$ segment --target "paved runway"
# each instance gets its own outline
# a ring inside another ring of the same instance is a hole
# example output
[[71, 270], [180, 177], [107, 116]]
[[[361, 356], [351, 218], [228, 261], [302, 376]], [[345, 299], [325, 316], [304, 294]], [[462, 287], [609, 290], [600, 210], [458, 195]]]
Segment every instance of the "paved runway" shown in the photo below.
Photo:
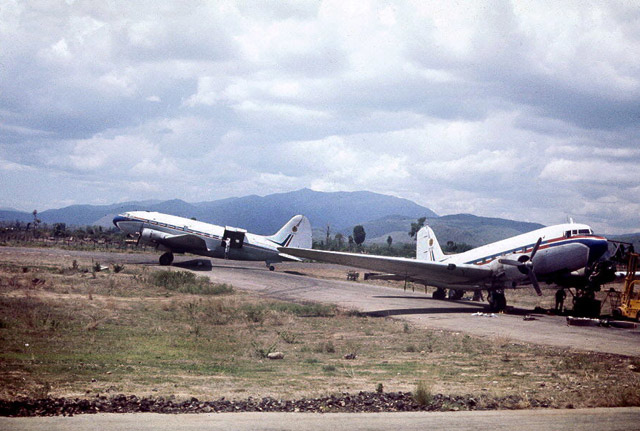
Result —
[[[515, 310], [509, 314], [497, 314], [492, 317], [473, 315], [479, 312], [485, 312], [485, 304], [464, 300], [457, 301], [435, 300], [421, 292], [414, 292], [360, 282], [320, 279], [298, 274], [302, 264], [292, 263], [280, 264], [275, 272], [268, 272], [262, 264], [212, 260], [212, 270], [199, 272], [216, 282], [233, 284], [236, 288], [249, 290], [272, 298], [291, 301], [316, 301], [330, 303], [380, 316], [400, 317], [418, 326], [464, 332], [480, 336], [507, 338], [522, 342], [633, 356], [640, 356], [640, 329], [628, 329], [567, 326], [565, 317], [542, 314], [534, 314], [529, 310]], [[526, 314], [531, 314], [536, 320], [523, 320]]]
[[81, 415], [70, 417], [0, 418], [0, 430], [32, 431], [141, 430], [168, 431], [181, 430], [232, 430], [237, 431], [260, 430], [324, 430], [337, 431], [390, 430], [415, 431], [476, 430], [560, 431], [591, 430], [626, 431], [637, 429], [640, 422], [640, 408], [552, 410], [540, 410], [410, 413], [340, 413], [320, 414], [298, 413], [246, 413], [188, 414], [175, 415], [146, 413]]

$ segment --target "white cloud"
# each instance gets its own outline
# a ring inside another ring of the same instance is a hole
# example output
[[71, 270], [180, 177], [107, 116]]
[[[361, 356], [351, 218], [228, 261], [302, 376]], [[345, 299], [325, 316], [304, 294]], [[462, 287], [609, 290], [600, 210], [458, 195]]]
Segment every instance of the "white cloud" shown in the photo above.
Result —
[[[640, 152], [638, 145], [640, 109], [640, 6], [623, 2], [549, 2], [500, 0], [459, 4], [439, 1], [338, 1], [246, 2], [233, 1], [192, 3], [188, 8], [179, 2], [38, 3], [9, 1], [0, 10], [0, 38], [12, 42], [3, 46], [0, 88], [0, 166], [7, 178], [0, 193], [0, 206], [10, 202], [19, 189], [29, 208], [35, 202], [92, 202], [97, 189], [102, 199], [119, 200], [142, 193], [151, 198], [181, 198], [195, 201], [308, 187], [324, 190], [371, 190], [410, 198], [441, 213], [466, 212], [552, 223], [573, 214], [606, 230], [640, 230], [637, 217]], [[39, 187], [38, 177], [66, 187]], [[23, 168], [35, 173], [20, 181], [17, 174]]]
[[613, 184], [621, 186], [635, 185], [640, 183], [640, 172], [637, 168], [637, 163], [619, 162], [607, 162], [599, 160], [581, 160], [581, 161], [562, 159], [554, 159], [549, 161], [540, 174], [540, 178], [544, 180], [558, 182], [569, 182], [587, 184]]
[[35, 171], [32, 167], [25, 165], [5, 160], [0, 159], [0, 171], [20, 172], [24, 172]]

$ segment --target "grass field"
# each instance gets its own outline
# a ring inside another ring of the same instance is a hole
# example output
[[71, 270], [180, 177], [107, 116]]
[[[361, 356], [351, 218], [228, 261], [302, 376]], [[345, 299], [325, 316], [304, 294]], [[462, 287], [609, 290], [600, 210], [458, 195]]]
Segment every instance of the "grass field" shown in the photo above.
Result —
[[[365, 390], [404, 391], [426, 390], [433, 393], [501, 396], [520, 395], [519, 408], [529, 407], [527, 400], [542, 400], [554, 407], [579, 407], [640, 405], [640, 360], [612, 355], [574, 352], [501, 340], [489, 340], [458, 333], [418, 329], [398, 319], [374, 318], [326, 305], [287, 303], [264, 299], [174, 268], [169, 271], [134, 265], [101, 270], [98, 263], [43, 255], [38, 261], [22, 262], [6, 258], [0, 264], [0, 399], [53, 396], [82, 397], [113, 393], [231, 399], [268, 396], [287, 399]], [[285, 356], [279, 360], [268, 359], [267, 354], [278, 351]]]

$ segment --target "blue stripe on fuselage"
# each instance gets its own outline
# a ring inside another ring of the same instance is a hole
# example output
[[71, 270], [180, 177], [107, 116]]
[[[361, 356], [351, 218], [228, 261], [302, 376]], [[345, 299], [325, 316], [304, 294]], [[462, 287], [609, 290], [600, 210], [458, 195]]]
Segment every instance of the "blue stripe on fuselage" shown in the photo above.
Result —
[[[590, 236], [578, 236], [569, 238], [561, 237], [542, 242], [539, 249], [547, 249], [552, 247], [574, 243], [580, 243], [585, 245], [590, 249], [589, 258], [589, 263], [591, 263], [599, 258], [607, 251], [608, 245], [607, 241], [604, 237]], [[519, 247], [483, 257], [466, 262], [464, 264], [473, 264], [480, 265], [487, 264], [499, 257], [515, 253], [522, 254], [532, 252], [535, 243]]]

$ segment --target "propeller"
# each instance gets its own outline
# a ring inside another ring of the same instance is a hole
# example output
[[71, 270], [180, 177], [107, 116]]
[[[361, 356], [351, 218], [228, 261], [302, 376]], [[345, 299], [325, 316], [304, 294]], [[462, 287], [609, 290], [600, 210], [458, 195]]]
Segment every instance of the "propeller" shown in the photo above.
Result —
[[524, 255], [520, 256], [518, 260], [506, 259], [498, 259], [499, 263], [507, 265], [516, 266], [519, 270], [519, 271], [528, 276], [529, 280], [530, 281], [538, 296], [541, 296], [542, 294], [534, 269], [533, 264], [533, 259], [539, 248], [543, 239], [540, 237], [537, 241], [532, 250], [530, 256]]
[[142, 222], [140, 225], [140, 231], [139, 231], [136, 243], [136, 247], [138, 247], [142, 237], [142, 233], [144, 229], [144, 225]]

